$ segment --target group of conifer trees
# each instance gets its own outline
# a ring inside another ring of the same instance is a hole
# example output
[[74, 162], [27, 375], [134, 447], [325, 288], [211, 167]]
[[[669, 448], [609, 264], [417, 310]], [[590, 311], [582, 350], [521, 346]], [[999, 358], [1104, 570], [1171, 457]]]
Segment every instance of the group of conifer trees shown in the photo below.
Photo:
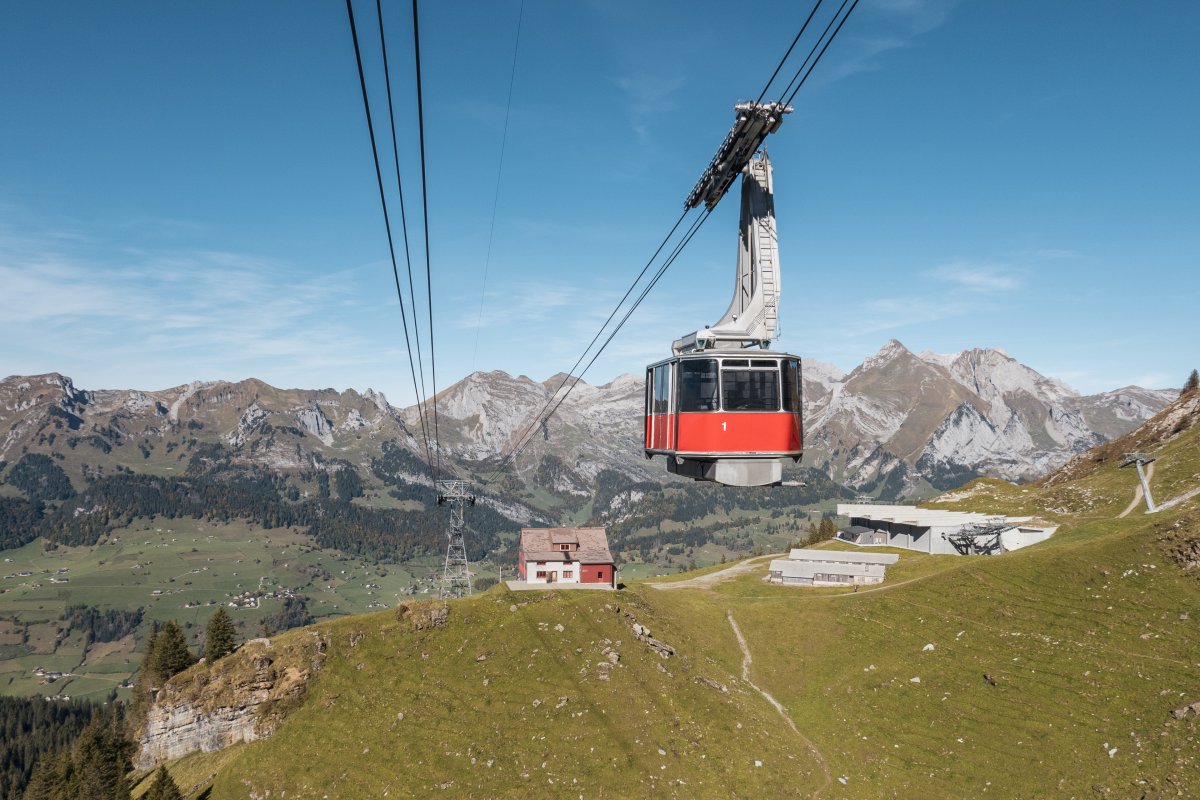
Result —
[[[130, 775], [136, 744], [128, 737], [122, 704], [116, 704], [97, 712], [72, 746], [61, 750], [55, 756], [42, 759], [34, 771], [23, 796], [24, 800], [128, 800], [131, 796]], [[148, 790], [142, 795], [143, 800], [184, 800], [181, 791], [164, 767], [160, 766], [156, 772]]]
[[[160, 627], [156, 624], [151, 630], [139, 679], [142, 688], [147, 691], [152, 687], [160, 687], [164, 682], [198, 661], [188, 646], [187, 637], [182, 628], [175, 620], [169, 620]], [[203, 654], [207, 663], [211, 663], [235, 650], [236, 629], [230, 616], [224, 607], [218, 607], [210, 619], [206, 628]]]
[[[123, 704], [115, 703], [108, 707], [95, 709], [90, 721], [72, 742], [66, 743], [56, 753], [43, 753], [21, 796], [26, 800], [129, 800], [130, 793], [129, 775], [136, 746], [128, 734], [131, 728]], [[176, 621], [170, 620], [152, 628], [139, 676], [132, 715], [142, 719], [155, 690], [173, 677], [198, 661], [189, 647], [186, 634]], [[232, 652], [236, 644], [236, 629], [228, 612], [221, 606], [211, 617], [206, 629], [203, 651], [206, 662], [211, 663]], [[141, 797], [145, 800], [182, 800], [182, 793], [164, 767], [160, 766], [153, 777], [150, 787]]]

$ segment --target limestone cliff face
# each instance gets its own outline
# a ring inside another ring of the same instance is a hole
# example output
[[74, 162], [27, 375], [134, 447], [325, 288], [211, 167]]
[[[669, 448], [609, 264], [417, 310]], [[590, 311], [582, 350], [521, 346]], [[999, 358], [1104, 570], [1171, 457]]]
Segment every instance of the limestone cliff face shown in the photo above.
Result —
[[163, 761], [176, 759], [195, 751], [212, 752], [237, 743], [257, 740], [272, 735], [288, 711], [302, 700], [309, 680], [325, 662], [326, 642], [317, 632], [305, 631], [289, 635], [286, 640], [273, 642], [267, 639], [253, 639], [236, 652], [210, 665], [200, 664], [171, 679], [157, 694], [142, 728], [136, 764], [139, 769], [150, 769]]

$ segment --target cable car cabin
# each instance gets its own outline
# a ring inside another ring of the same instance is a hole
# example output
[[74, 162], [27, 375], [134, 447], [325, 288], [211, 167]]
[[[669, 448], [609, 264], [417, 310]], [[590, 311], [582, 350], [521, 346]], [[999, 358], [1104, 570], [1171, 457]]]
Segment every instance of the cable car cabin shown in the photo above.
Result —
[[802, 454], [801, 360], [794, 356], [766, 351], [724, 351], [705, 350], [675, 356], [647, 367], [645, 427], [645, 456], [666, 455], [668, 472], [734, 486], [772, 485], [781, 482], [783, 459], [799, 460]]

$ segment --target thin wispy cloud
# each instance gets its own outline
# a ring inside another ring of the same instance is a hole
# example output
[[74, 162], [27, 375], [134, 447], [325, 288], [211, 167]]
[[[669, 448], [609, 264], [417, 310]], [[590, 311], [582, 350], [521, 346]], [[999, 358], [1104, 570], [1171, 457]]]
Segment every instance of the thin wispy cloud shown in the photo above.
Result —
[[1019, 288], [1020, 281], [1011, 268], [955, 263], [936, 268], [926, 274], [931, 278], [955, 288], [978, 293], [1008, 292]]
[[296, 275], [288, 265], [222, 251], [171, 252], [131, 251], [105, 254], [102, 260], [72, 257], [53, 252], [31, 253], [26, 240], [19, 249], [0, 241], [0, 339], [6, 343], [0, 371], [97, 372], [142, 388], [159, 388], [162, 381], [255, 376], [301, 384], [328, 381], [329, 374], [344, 375], [351, 366], [388, 365], [406, 356], [396, 343], [375, 341], [362, 322], [365, 314], [384, 311], [372, 298], [359, 296], [353, 287], [363, 285], [362, 269], [342, 269], [316, 277]]
[[856, 74], [881, 68], [883, 64], [882, 56], [891, 51], [916, 45], [921, 37], [944, 24], [959, 0], [864, 0], [855, 12], [855, 17], [838, 36], [837, 53], [828, 65], [823, 62], [813, 79], [818, 83], [829, 84]]

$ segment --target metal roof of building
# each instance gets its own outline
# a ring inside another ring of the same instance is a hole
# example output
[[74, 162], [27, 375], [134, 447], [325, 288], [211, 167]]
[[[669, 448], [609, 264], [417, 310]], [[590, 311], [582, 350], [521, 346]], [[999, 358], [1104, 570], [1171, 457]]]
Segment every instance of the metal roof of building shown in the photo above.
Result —
[[1002, 515], [919, 508], [914, 506], [873, 504], [838, 504], [837, 509], [839, 515], [872, 520], [905, 524], [921, 527], [946, 526], [960, 526], [965, 524], [978, 523], [997, 518], [1008, 519]]
[[811, 578], [817, 574], [831, 574], [855, 576], [868, 576], [879, 577], [883, 576], [886, 568], [881, 564], [841, 562], [793, 561], [789, 559], [778, 559], [771, 562], [769, 571], [787, 577]]
[[830, 563], [860, 563], [889, 565], [898, 562], [899, 555], [894, 553], [881, 553], [863, 552], [858, 550], [848, 551], [804, 549], [791, 549], [787, 561], [796, 562], [800, 561]]

